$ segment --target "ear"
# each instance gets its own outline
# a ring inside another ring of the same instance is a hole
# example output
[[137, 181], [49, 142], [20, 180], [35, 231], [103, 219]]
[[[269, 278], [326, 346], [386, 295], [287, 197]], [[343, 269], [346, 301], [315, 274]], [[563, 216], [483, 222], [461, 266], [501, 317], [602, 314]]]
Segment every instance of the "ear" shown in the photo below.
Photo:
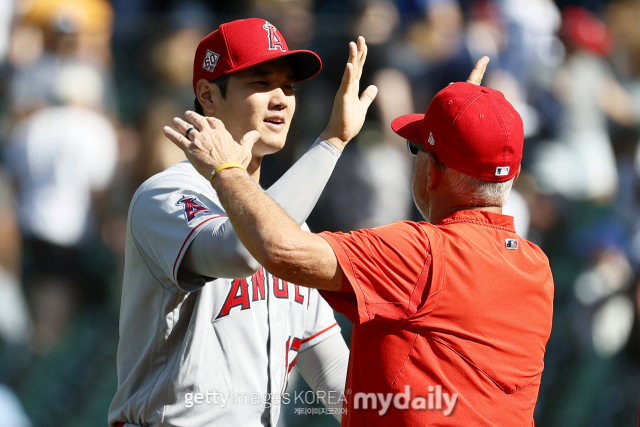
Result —
[[520, 174], [521, 170], [521, 163], [518, 168], [518, 170], [514, 178], [514, 183], [513, 181], [514, 185], [517, 180]]
[[443, 170], [441, 164], [437, 161], [433, 155], [424, 153], [428, 159], [429, 166], [428, 177], [428, 181], [427, 190], [429, 191], [433, 189], [442, 179]]
[[206, 114], [207, 115], [211, 115], [219, 109], [222, 98], [220, 91], [217, 85], [210, 82], [205, 79], [201, 79], [197, 82], [196, 91], [197, 98]]

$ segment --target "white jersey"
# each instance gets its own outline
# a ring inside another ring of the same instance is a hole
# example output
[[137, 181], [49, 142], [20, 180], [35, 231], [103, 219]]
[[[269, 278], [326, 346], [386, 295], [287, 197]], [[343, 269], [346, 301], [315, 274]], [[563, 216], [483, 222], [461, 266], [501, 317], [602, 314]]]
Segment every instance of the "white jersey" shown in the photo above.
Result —
[[118, 153], [117, 136], [114, 128], [106, 116], [85, 108], [77, 107], [48, 107], [37, 112], [16, 128], [11, 137], [11, 142], [6, 151], [8, 163], [21, 189], [18, 208], [21, 228], [28, 235], [62, 246], [72, 246], [80, 244], [91, 224], [91, 192], [107, 189], [116, 169]]
[[[276, 425], [280, 413], [279, 398], [286, 389], [288, 377], [298, 353], [339, 332], [332, 310], [316, 291], [286, 282], [261, 269], [250, 277], [235, 280], [203, 278], [178, 269], [185, 251], [205, 224], [222, 224], [228, 220], [213, 188], [188, 162], [182, 162], [147, 180], [135, 193], [129, 211], [124, 279], [120, 319], [120, 338], [117, 361], [118, 373], [118, 389], [109, 411], [109, 424], [125, 422], [143, 426], [186, 427], [219, 425], [248, 426]], [[265, 404], [266, 395], [273, 400]]]

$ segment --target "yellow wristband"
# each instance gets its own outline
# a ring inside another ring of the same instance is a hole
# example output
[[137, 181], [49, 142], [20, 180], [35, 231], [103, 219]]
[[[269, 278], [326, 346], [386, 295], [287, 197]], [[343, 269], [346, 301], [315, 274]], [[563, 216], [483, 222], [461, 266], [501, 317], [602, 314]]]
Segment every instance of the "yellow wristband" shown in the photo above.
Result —
[[210, 183], [212, 183], [212, 181], [215, 175], [221, 171], [228, 168], [239, 168], [245, 171], [246, 173], [246, 169], [242, 164], [235, 162], [229, 162], [218, 166], [212, 172], [209, 179]]

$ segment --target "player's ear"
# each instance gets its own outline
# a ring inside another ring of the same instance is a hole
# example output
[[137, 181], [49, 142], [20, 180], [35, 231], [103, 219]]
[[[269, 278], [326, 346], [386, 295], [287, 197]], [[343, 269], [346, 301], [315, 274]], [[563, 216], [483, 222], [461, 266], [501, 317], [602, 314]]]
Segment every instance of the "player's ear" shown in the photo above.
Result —
[[521, 170], [521, 163], [518, 168], [518, 170], [514, 178], [514, 183], [516, 182], [520, 174]]
[[[435, 187], [442, 178], [442, 175], [444, 171], [443, 165], [438, 162], [433, 155], [429, 153], [425, 153], [428, 159], [429, 166], [427, 190], [429, 191]], [[422, 153], [418, 153], [419, 156]]]
[[211, 115], [219, 109], [222, 98], [219, 87], [216, 85], [204, 79], [200, 79], [196, 85], [196, 95], [206, 115]]

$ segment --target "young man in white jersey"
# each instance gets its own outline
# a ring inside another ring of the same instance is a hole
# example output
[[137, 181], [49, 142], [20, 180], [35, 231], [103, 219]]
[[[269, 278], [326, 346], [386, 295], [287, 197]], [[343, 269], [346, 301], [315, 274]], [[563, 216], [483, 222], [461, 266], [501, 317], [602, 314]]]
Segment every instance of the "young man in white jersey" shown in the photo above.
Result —
[[[120, 320], [120, 342], [118, 350], [118, 390], [109, 410], [110, 426], [202, 426], [207, 425], [276, 426], [290, 370], [296, 365], [311, 387], [326, 396], [325, 405], [338, 411], [341, 407], [349, 353], [329, 306], [315, 291], [282, 281], [261, 268], [239, 241], [210, 183], [185, 161], [147, 180], [134, 195], [129, 212], [125, 269]], [[284, 38], [271, 23], [258, 18], [226, 23], [201, 41], [194, 58], [194, 87], [197, 111], [221, 120], [237, 141], [249, 131], [259, 131], [260, 137], [255, 143], [248, 171], [258, 182], [262, 157], [282, 149], [295, 108], [294, 83], [311, 78], [321, 70], [321, 60], [311, 51], [289, 51]], [[358, 98], [359, 82], [367, 50], [362, 37], [351, 44], [348, 62], [327, 129], [303, 157], [267, 192], [302, 226], [316, 202], [346, 142], [358, 133], [378, 89], [370, 87]], [[188, 123], [176, 117], [174, 124], [185, 136], [171, 130], [175, 135], [192, 139], [199, 132]], [[188, 121], [206, 120], [187, 112]]]

